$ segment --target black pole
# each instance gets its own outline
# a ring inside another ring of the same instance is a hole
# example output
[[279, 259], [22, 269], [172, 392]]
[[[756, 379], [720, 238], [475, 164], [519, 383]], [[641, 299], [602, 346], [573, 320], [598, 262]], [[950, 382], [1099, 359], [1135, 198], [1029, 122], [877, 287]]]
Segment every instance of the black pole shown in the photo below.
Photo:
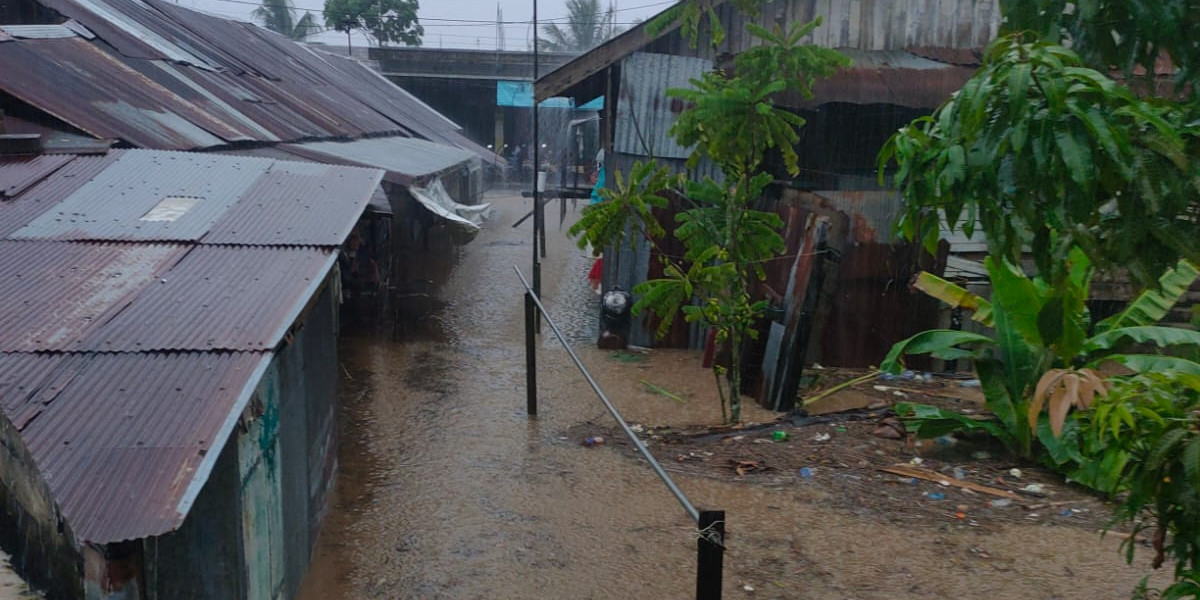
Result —
[[527, 415], [536, 417], [537, 409], [536, 365], [535, 322], [537, 318], [537, 310], [531, 293], [527, 291], [524, 295], [525, 319], [525, 341], [527, 378]]
[[351, 40], [351, 33], [350, 29], [347, 29], [347, 44], [348, 56], [352, 57]]
[[698, 527], [698, 551], [696, 600], [720, 600], [722, 593], [723, 556], [725, 539], [725, 512], [720, 510], [706, 511], [699, 512]]

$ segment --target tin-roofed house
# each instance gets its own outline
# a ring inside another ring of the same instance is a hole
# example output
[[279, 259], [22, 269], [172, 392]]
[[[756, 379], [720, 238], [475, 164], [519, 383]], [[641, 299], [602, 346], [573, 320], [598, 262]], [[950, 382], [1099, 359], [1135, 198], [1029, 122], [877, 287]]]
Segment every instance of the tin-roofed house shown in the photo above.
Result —
[[380, 170], [242, 157], [141, 150], [115, 150], [100, 156], [44, 156], [0, 159], [0, 540], [19, 571], [54, 598], [288, 598], [294, 593], [306, 568], [336, 472], [336, 428], [338, 252], [385, 174]]
[[[387, 201], [374, 205], [406, 227], [420, 225], [420, 233], [447, 231], [469, 233], [478, 221], [477, 209], [483, 190], [485, 169], [504, 162], [463, 135], [461, 128], [367, 66], [351, 58], [316, 50], [251, 24], [227, 20], [157, 0], [11, 0], [0, 7], [0, 107], [8, 134], [41, 133], [60, 148], [107, 141], [117, 147], [233, 153], [379, 168], [388, 172]], [[424, 250], [422, 235], [395, 235], [396, 257]]]
[[[681, 147], [667, 134], [684, 102], [665, 96], [668, 88], [683, 87], [706, 71], [728, 66], [734, 56], [754, 43], [744, 26], [750, 20], [768, 29], [822, 17], [824, 22], [804, 41], [844, 52], [854, 65], [815, 85], [813, 100], [782, 94], [775, 102], [807, 119], [797, 146], [801, 171], [794, 179], [776, 165], [777, 182], [767, 203], [785, 219], [786, 259], [770, 264], [763, 296], [775, 304], [774, 318], [764, 326], [758, 347], [746, 349], [749, 392], [767, 407], [783, 410], [793, 407], [802, 363], [852, 367], [877, 364], [892, 343], [935, 324], [937, 305], [906, 287], [922, 260], [926, 269], [940, 270], [939, 262], [896, 240], [891, 225], [900, 208], [899, 197], [877, 186], [875, 156], [887, 137], [919, 115], [929, 114], [973, 75], [981, 50], [998, 30], [1000, 14], [994, 1], [958, 0], [911, 0], [903, 3], [862, 0], [774, 0], [762, 3], [757, 17], [746, 16], [729, 3], [713, 3], [726, 35], [715, 48], [703, 27], [694, 44], [677, 26], [649, 35], [650, 19], [540, 78], [534, 85], [537, 100], [566, 95], [580, 104], [599, 97], [611, 98], [600, 114], [608, 170], [628, 172], [635, 161], [654, 157], [662, 164], [692, 177], [721, 176], [717, 168], [703, 160], [691, 171], [684, 164], [692, 149]], [[631, 289], [636, 283], [659, 276], [660, 263], [648, 244], [633, 248], [608, 249], [604, 262], [604, 285]], [[705, 344], [704, 333], [679, 321], [664, 340], [653, 339], [653, 322], [635, 324], [631, 343], [699, 347]]]

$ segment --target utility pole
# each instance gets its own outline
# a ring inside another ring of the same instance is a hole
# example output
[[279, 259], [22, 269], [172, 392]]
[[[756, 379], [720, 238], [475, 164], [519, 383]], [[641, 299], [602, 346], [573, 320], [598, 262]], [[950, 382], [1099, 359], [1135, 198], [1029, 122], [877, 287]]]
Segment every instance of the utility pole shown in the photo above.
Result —
[[539, 186], [540, 156], [539, 115], [536, 91], [536, 81], [539, 75], [539, 46], [537, 42], [538, 16], [538, 0], [532, 0], [533, 16], [532, 20], [533, 38], [533, 82], [531, 86], [533, 126], [533, 212], [534, 216], [533, 239], [533, 286], [536, 297], [541, 298], [541, 279], [540, 258], [545, 256], [544, 217]]

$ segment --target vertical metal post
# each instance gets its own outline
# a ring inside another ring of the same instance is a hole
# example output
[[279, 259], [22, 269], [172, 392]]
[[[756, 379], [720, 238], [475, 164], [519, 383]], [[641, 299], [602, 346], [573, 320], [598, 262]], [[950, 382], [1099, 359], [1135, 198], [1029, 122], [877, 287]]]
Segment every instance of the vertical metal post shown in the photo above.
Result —
[[699, 535], [698, 542], [698, 550], [696, 600], [720, 600], [722, 594], [723, 560], [725, 533], [725, 512], [721, 510], [706, 510], [700, 512], [697, 526]]
[[539, 319], [532, 294], [527, 291], [524, 295], [525, 321], [525, 341], [527, 380], [527, 415], [536, 417], [537, 411], [536, 352], [535, 321]]

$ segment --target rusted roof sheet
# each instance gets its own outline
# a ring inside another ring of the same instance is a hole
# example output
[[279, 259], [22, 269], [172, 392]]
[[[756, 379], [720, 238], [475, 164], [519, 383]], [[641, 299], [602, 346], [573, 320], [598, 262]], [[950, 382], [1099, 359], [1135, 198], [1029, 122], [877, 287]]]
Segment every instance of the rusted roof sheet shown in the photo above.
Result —
[[31, 187], [16, 197], [0, 200], [0, 238], [6, 237], [13, 232], [25, 226], [39, 215], [57, 205], [76, 190], [85, 184], [115, 161], [117, 153], [105, 156], [76, 158], [59, 169], [51, 176]]
[[[116, 161], [53, 208], [9, 236], [14, 239], [189, 241], [199, 240], [232, 207], [244, 198], [256, 181], [269, 171], [274, 160], [193, 153], [130, 150], [122, 152]], [[150, 211], [171, 199], [179, 199], [190, 205], [180, 216], [158, 218]], [[328, 197], [327, 202], [342, 206]]]
[[977, 67], [982, 64], [982, 50], [975, 48], [953, 48], [947, 47], [913, 46], [905, 49], [910, 53], [916, 56], [947, 64], [960, 66]]
[[67, 354], [57, 362], [33, 359], [26, 355], [0, 355], [0, 371], [33, 365], [53, 378], [59, 376], [53, 393], [40, 394], [38, 413], [23, 423], [22, 436], [75, 536], [82, 542], [107, 543], [159, 535], [180, 527], [186, 515], [186, 506], [180, 506], [188, 489], [204, 477], [214, 461], [271, 356], [263, 353], [151, 353]]
[[400, 185], [409, 185], [415, 180], [471, 162], [477, 158], [475, 154], [466, 150], [413, 138], [387, 137], [363, 139], [345, 142], [314, 142], [302, 144], [288, 144], [281, 146], [286, 151], [311, 160], [349, 165], [357, 165], [385, 169], [388, 173], [387, 180]]
[[837, 102], [857, 104], [889, 104], [906, 107], [931, 109], [939, 106], [966, 83], [975, 72], [975, 68], [939, 62], [901, 51], [843, 51], [855, 61], [853, 65], [825, 79], [818, 80], [813, 88], [813, 98], [806, 99], [793, 92], [783, 94], [779, 104], [795, 108], [811, 108], [823, 104]]
[[139, 291], [157, 280], [186, 251], [182, 246], [153, 244], [86, 244], [0, 241], [0, 352], [29, 352], [78, 349], [86, 337], [129, 304]]
[[17, 195], [71, 161], [73, 157], [62, 155], [40, 155], [28, 158], [19, 158], [0, 164], [0, 198], [12, 197]]
[[203, 238], [205, 244], [241, 244], [337, 246], [343, 243], [354, 227], [355, 221], [345, 216], [361, 214], [378, 188], [384, 173], [378, 170], [347, 167], [333, 167], [323, 164], [288, 161], [274, 161], [269, 172], [263, 174], [245, 194], [243, 199], [228, 210]]
[[17, 429], [21, 429], [44, 408], [46, 402], [51, 400], [73, 376], [68, 370], [60, 368], [69, 361], [70, 355], [53, 353], [0, 353], [0, 408], [6, 417]]
[[[466, 149], [492, 162], [495, 155], [464, 137], [459, 127], [356, 60], [313, 50], [255, 25], [213, 17], [159, 0], [39, 0], [58, 12], [79, 21], [104, 42], [92, 44], [80, 39], [23, 40], [0, 49], [0, 89], [96, 137], [122, 139], [135, 146], [160, 149], [200, 149], [246, 141], [269, 142], [390, 135], [411, 136]], [[53, 85], [38, 73], [54, 72]]]
[[143, 289], [124, 310], [99, 327], [85, 342], [86, 349], [96, 351], [253, 350], [271, 350], [277, 345], [332, 268], [336, 256], [329, 250], [301, 248], [197, 246], [155, 283]]

